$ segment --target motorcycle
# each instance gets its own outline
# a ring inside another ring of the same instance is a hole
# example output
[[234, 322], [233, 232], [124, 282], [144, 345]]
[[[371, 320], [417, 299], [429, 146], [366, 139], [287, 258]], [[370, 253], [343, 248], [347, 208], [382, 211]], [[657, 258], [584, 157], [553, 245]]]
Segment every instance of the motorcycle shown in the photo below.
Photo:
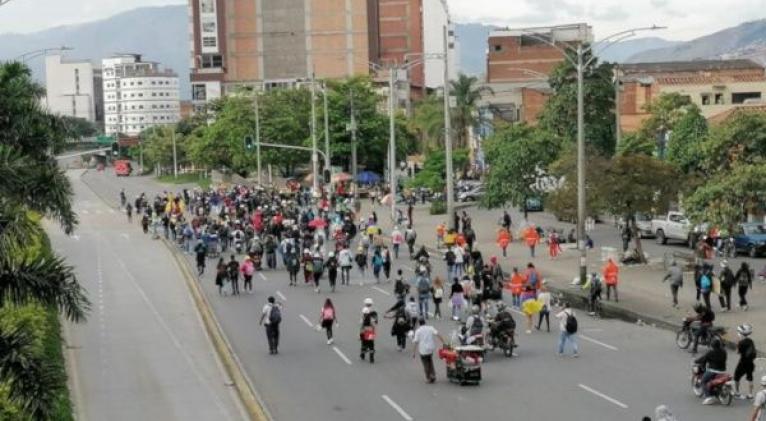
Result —
[[[694, 338], [697, 332], [700, 328], [699, 323], [688, 318], [683, 318], [682, 328], [676, 333], [676, 344], [681, 349], [688, 349], [690, 345], [694, 342]], [[727, 332], [725, 328], [718, 326], [711, 326], [704, 335], [700, 338], [700, 344], [708, 347], [715, 338], [722, 342], [722, 336]]]
[[504, 356], [509, 358], [513, 356], [513, 349], [518, 346], [515, 343], [515, 333], [514, 329], [501, 329], [495, 330], [495, 321], [489, 321], [490, 333], [487, 337], [487, 344], [490, 350], [493, 350], [499, 347], [503, 352]]
[[[729, 406], [731, 404], [733, 397], [734, 383], [732, 375], [725, 373], [718, 373], [708, 383], [711, 392], [711, 396], [717, 399], [723, 405]], [[702, 397], [704, 393], [704, 386], [702, 383], [702, 379], [704, 372], [703, 368], [697, 364], [693, 364], [692, 368], [691, 385], [693, 393], [698, 397]]]

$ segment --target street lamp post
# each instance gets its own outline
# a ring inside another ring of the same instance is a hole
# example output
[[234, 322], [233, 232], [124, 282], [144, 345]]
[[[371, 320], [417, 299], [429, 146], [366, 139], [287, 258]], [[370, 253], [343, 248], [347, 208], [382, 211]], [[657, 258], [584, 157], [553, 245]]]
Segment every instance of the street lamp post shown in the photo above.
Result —
[[172, 151], [173, 149], [173, 170], [174, 178], [177, 178], [178, 174], [177, 157], [177, 151], [175, 135], [175, 129], [174, 125], [171, 129]]
[[395, 89], [395, 72], [393, 66], [389, 73], [389, 143], [389, 175], [391, 210], [391, 215], [392, 221], [396, 221], [396, 196], [397, 190], [395, 168], [396, 155], [395, 146], [396, 139], [395, 128], [395, 98], [396, 94]]
[[350, 107], [351, 121], [350, 126], [352, 150], [352, 180], [354, 188], [354, 201], [357, 205], [359, 198], [358, 168], [357, 161], [357, 140], [356, 135], [357, 127], [354, 102], [354, 93], [352, 87], [350, 94]]
[[450, 228], [455, 229], [453, 216], [454, 210], [454, 182], [452, 154], [451, 118], [450, 114], [449, 87], [449, 48], [448, 27], [446, 24], [443, 28], [444, 46], [444, 75], [443, 79], [444, 87], [444, 126], [445, 148], [446, 174], [447, 213]]
[[318, 162], [317, 147], [316, 124], [316, 115], [315, 92], [315, 84], [314, 75], [312, 72], [311, 79], [311, 126], [312, 148], [312, 155], [313, 193], [315, 196], [319, 195]]
[[259, 104], [258, 97], [258, 92], [255, 86], [253, 90], [254, 98], [255, 127], [255, 134], [257, 169], [257, 182], [259, 186], [262, 186], [262, 178], [261, 155], [260, 128]]
[[322, 86], [323, 99], [324, 113], [324, 130], [325, 152], [324, 160], [325, 162], [325, 171], [331, 171], [331, 165], [329, 145], [329, 115], [328, 104], [327, 87], [325, 83]]
[[15, 61], [20, 61], [25, 64], [27, 61], [39, 56], [44, 55], [51, 51], [58, 51], [60, 52], [73, 50], [73, 47], [62, 46], [60, 47], [50, 48], [46, 48], [30, 51], [22, 54], [14, 58]]

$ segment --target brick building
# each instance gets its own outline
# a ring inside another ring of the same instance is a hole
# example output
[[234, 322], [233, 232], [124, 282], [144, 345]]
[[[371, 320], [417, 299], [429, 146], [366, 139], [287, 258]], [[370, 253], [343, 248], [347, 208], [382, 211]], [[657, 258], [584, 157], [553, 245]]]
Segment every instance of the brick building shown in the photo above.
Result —
[[709, 119], [743, 105], [761, 103], [766, 96], [766, 72], [762, 65], [750, 60], [739, 59], [735, 60], [710, 60], [698, 61], [624, 64], [619, 66], [618, 73], [622, 87], [620, 98], [620, 126], [625, 133], [637, 130], [648, 115], [643, 107], [663, 93], [677, 93], [687, 97], [700, 108], [703, 115]]
[[491, 32], [488, 39], [487, 62], [487, 84], [495, 91], [496, 95], [484, 98], [484, 103], [489, 109], [510, 110], [516, 111], [500, 113], [497, 117], [512, 122], [521, 121], [534, 125], [550, 93], [547, 83], [548, 74], [565, 59], [560, 50], [550, 45], [549, 41], [565, 45], [592, 41], [592, 28], [585, 23], [550, 27], [506, 29]]
[[[263, 83], [268, 88], [293, 85], [296, 81], [307, 79], [314, 75], [317, 79], [346, 77], [370, 74], [369, 62], [385, 65], [404, 63], [406, 54], [423, 54], [427, 45], [424, 35], [424, 19], [431, 23], [439, 17], [424, 15], [424, 10], [433, 10], [433, 3], [441, 5], [439, 0], [189, 0], [189, 21], [192, 97], [195, 107], [226, 94], [242, 84]], [[406, 77], [415, 89], [425, 86], [426, 65], [413, 66]]]

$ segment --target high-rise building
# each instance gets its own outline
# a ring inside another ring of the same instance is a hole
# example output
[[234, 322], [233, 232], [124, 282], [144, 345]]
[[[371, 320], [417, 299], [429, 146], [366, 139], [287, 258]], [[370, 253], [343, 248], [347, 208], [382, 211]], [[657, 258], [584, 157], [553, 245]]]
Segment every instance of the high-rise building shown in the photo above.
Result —
[[[446, 21], [446, 12], [441, 16], [433, 12], [435, 6], [442, 7], [440, 0], [189, 0], [189, 18], [192, 97], [193, 103], [198, 107], [243, 85], [261, 83], [267, 88], [291, 85], [297, 81], [312, 78], [339, 78], [370, 74], [370, 62], [382, 65], [401, 64], [409, 57], [416, 58], [433, 45], [434, 36], [428, 38], [424, 24]], [[433, 65], [430, 60], [426, 65], [413, 66], [408, 75], [409, 82], [417, 89], [425, 85], [429, 66]], [[437, 45], [443, 45], [441, 26], [439, 26]]]
[[179, 78], [171, 69], [162, 69], [159, 63], [142, 61], [140, 54], [121, 54], [102, 60], [104, 106], [105, 112], [105, 133], [135, 136], [145, 129], [154, 126], [176, 124], [180, 119]]
[[55, 114], [73, 117], [82, 118], [99, 126], [103, 124], [104, 113], [103, 106], [101, 71], [88, 60], [75, 60], [67, 59], [60, 55], [51, 55], [46, 57], [45, 62], [46, 88], [46, 105], [49, 111]]

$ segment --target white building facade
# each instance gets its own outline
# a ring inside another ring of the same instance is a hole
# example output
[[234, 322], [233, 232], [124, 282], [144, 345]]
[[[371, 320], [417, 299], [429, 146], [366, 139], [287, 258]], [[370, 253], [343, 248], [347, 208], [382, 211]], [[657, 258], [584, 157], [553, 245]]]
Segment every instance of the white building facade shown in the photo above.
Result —
[[102, 60], [105, 130], [106, 135], [117, 134], [136, 136], [142, 131], [152, 126], [176, 124], [180, 119], [180, 102], [179, 77], [170, 69], [163, 70], [157, 62], [144, 62], [138, 54], [116, 55]]
[[[449, 16], [441, 0], [423, 0], [422, 7], [423, 33], [423, 50], [426, 55], [431, 54], [444, 54], [444, 26], [449, 24], [449, 30], [453, 34], [448, 36], [448, 41], [453, 45], [449, 50], [449, 79], [453, 80], [457, 79], [459, 64], [459, 41], [454, 35], [454, 24], [449, 23]], [[442, 87], [444, 75], [444, 62], [441, 60], [430, 59], [425, 61], [425, 83], [426, 87], [433, 89]]]
[[46, 93], [45, 104], [49, 111], [54, 114], [84, 119], [99, 126], [103, 125], [104, 112], [103, 107], [101, 71], [88, 60], [73, 60], [67, 59], [61, 55], [50, 55], [45, 58]]

